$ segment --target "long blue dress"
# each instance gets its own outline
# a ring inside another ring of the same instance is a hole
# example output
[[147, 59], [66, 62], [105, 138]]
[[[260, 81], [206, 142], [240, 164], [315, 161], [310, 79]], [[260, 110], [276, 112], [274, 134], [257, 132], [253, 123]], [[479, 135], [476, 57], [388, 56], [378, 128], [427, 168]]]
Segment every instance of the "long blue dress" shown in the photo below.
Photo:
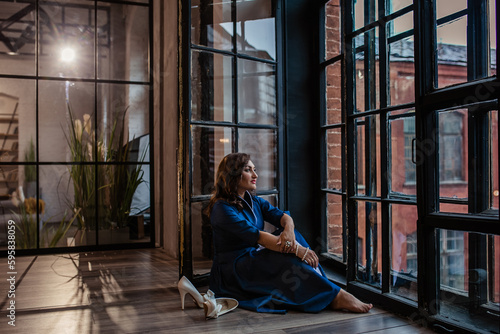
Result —
[[[285, 254], [260, 247], [257, 243], [259, 231], [263, 230], [265, 221], [281, 229], [280, 220], [285, 212], [274, 207], [267, 201], [259, 197], [250, 195], [247, 191], [242, 202], [243, 210], [239, 211], [237, 207], [221, 200], [214, 204], [211, 214], [211, 220], [215, 252], [211, 271], [209, 287], [217, 297], [229, 297], [237, 299], [242, 308], [260, 312], [284, 313], [288, 310], [296, 310], [308, 312], [318, 312], [329, 306], [338, 293], [340, 288], [327, 279], [321, 267], [317, 271], [293, 254]], [[302, 235], [295, 230], [296, 241], [305, 247], [309, 247]]]

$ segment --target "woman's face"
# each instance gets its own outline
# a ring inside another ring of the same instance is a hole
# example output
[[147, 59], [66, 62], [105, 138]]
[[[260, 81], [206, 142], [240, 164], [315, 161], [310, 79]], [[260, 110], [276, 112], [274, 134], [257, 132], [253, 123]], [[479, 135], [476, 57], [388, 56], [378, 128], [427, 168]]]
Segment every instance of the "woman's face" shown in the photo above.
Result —
[[238, 188], [237, 190], [239, 195], [243, 197], [243, 196], [246, 190], [251, 191], [256, 189], [256, 181], [258, 177], [255, 166], [254, 165], [251, 161], [248, 161], [244, 166], [240, 180], [238, 184]]

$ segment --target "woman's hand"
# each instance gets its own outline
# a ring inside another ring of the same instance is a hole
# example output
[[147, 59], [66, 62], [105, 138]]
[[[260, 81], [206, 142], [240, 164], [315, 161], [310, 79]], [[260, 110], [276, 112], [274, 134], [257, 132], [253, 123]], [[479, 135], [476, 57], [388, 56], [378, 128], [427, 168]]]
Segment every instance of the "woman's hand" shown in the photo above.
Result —
[[311, 249], [300, 246], [297, 253], [297, 256], [302, 259], [302, 261], [314, 268], [317, 268], [319, 264], [319, 259], [315, 252]]
[[277, 245], [280, 245], [280, 251], [283, 253], [287, 253], [294, 252], [296, 247], [295, 239], [295, 235], [294, 230], [290, 231], [286, 229], [280, 234], [279, 239]]
[[294, 252], [296, 248], [295, 237], [294, 226], [293, 219], [289, 215], [285, 214], [282, 217], [280, 222], [284, 230], [280, 235], [277, 243], [280, 247], [280, 251], [283, 253], [287, 253]]

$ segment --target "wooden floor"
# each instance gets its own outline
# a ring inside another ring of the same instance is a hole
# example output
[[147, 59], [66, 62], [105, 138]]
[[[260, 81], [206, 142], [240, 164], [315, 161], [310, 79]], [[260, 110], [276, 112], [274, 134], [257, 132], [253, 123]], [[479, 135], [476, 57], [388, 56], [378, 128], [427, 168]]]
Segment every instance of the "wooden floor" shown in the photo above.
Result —
[[[203, 310], [197, 308], [191, 300], [186, 299], [186, 310], [180, 310], [180, 300], [176, 285], [178, 277], [178, 261], [167, 256], [159, 249], [94, 252], [75, 254], [20, 257], [16, 259], [16, 274], [9, 275], [6, 258], [1, 258], [0, 289], [2, 293], [0, 304], [0, 333], [148, 333], [390, 333], [431, 333], [431, 331], [412, 324], [407, 320], [375, 308], [367, 314], [356, 314], [326, 310], [316, 314], [289, 312], [285, 315], [261, 314], [239, 308], [217, 319], [205, 320]], [[15, 327], [10, 326], [6, 311], [11, 301], [15, 301]], [[15, 296], [8, 297], [9, 283], [4, 275], [14, 276], [16, 281]], [[200, 291], [205, 292], [208, 287], [201, 287]]]

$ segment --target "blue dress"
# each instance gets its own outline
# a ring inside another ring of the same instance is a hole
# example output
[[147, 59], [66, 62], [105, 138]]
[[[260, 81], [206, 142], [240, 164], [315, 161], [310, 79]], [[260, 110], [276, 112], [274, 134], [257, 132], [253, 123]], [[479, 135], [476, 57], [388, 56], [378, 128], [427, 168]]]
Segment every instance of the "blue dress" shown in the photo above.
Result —
[[[246, 193], [243, 202], [243, 210], [239, 211], [235, 206], [221, 200], [214, 204], [211, 215], [215, 253], [211, 270], [209, 287], [217, 297], [229, 297], [237, 299], [242, 308], [260, 312], [284, 313], [288, 310], [296, 310], [308, 312], [318, 312], [329, 306], [338, 293], [340, 288], [328, 280], [320, 266], [318, 272], [293, 254], [286, 254], [259, 247], [257, 243], [259, 236], [259, 231], [263, 230], [265, 221], [280, 229], [280, 220], [285, 212], [274, 207], [266, 200]], [[308, 248], [307, 241], [295, 230], [296, 241]], [[276, 230], [279, 234], [282, 230]]]

